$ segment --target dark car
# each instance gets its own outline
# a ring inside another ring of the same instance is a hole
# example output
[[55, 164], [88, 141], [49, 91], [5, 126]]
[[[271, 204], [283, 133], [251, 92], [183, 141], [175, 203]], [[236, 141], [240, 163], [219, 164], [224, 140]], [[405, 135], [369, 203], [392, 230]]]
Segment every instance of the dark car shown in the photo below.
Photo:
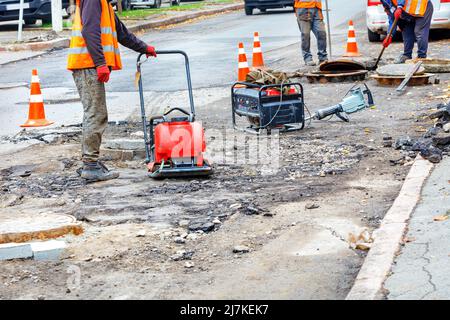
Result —
[[290, 7], [294, 8], [294, 0], [245, 0], [245, 11], [246, 15], [252, 15], [255, 8], [260, 10], [260, 11], [264, 13], [268, 9], [273, 9]]
[[[35, 24], [38, 19], [42, 20], [45, 23], [51, 22], [51, 0], [24, 0], [24, 20], [26, 24]], [[19, 12], [20, 0], [0, 0], [0, 21], [10, 21], [19, 19]], [[62, 8], [67, 9], [69, 5], [69, 0], [62, 0]]]

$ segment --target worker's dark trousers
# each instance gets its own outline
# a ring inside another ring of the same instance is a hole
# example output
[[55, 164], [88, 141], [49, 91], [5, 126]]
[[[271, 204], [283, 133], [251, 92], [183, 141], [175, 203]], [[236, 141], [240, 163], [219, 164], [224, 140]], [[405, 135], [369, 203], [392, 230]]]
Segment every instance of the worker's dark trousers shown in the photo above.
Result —
[[104, 83], [99, 82], [97, 78], [97, 73], [95, 68], [90, 68], [88, 69], [74, 70], [73, 77], [82, 102], [84, 112], [82, 128], [82, 160], [85, 162], [93, 162], [98, 160], [100, 152], [100, 148], [102, 140], [102, 136], [107, 126], [108, 119], [106, 101], [105, 87]]
[[411, 59], [412, 57], [415, 40], [417, 42], [418, 50], [418, 58], [426, 58], [428, 49], [429, 37], [430, 28], [434, 9], [433, 5], [431, 1], [429, 1], [426, 12], [423, 17], [415, 17], [411, 19], [406, 20], [406, 22], [402, 32], [404, 44], [404, 56], [405, 56]]
[[323, 19], [323, 15], [321, 11], [317, 8], [308, 9], [304, 8], [297, 8], [296, 12], [298, 24], [301, 32], [302, 38], [302, 43], [301, 47], [304, 61], [307, 62], [312, 61], [312, 56], [310, 48], [310, 38], [311, 32], [314, 34], [317, 40], [318, 52], [318, 56], [320, 61], [328, 60], [327, 49], [327, 37], [325, 29], [325, 25]]

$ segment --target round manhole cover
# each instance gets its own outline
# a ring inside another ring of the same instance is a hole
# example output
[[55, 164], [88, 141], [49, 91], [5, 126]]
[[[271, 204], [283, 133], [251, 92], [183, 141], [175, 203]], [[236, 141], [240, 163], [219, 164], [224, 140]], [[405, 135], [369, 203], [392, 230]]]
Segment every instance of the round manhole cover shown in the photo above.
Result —
[[50, 214], [24, 214], [12, 215], [0, 214], [0, 243], [5, 243], [14, 242], [18, 243], [25, 242], [37, 239], [42, 240], [60, 237], [71, 233], [77, 235], [81, 234], [83, 230], [80, 222], [77, 222], [75, 218], [69, 215], [48, 213]]
[[[387, 65], [379, 67], [376, 71], [379, 76], [387, 76], [404, 77], [410, 73], [412, 68], [413, 68], [413, 65], [409, 64], [394, 64], [390, 65]], [[418, 71], [414, 74], [417, 75], [422, 75], [426, 72], [425, 71], [424, 67], [420, 67]]]

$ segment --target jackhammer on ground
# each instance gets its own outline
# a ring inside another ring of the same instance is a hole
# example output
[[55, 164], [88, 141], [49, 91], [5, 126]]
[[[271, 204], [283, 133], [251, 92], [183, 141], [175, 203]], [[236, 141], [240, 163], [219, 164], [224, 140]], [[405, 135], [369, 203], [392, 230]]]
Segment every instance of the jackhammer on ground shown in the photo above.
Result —
[[312, 115], [306, 118], [305, 121], [316, 120], [322, 120], [328, 117], [335, 115], [340, 119], [345, 122], [349, 122], [348, 114], [351, 114], [374, 106], [374, 102], [372, 94], [366, 83], [362, 85], [356, 85], [351, 88], [344, 97], [342, 101], [338, 104], [333, 106], [321, 109], [317, 111]]

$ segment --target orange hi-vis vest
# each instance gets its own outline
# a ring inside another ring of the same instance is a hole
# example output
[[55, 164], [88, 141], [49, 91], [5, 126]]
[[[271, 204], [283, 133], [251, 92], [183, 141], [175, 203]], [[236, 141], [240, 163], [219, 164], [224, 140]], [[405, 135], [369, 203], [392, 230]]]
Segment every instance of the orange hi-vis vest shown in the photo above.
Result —
[[310, 9], [315, 8], [322, 9], [322, 4], [321, 0], [295, 0], [295, 8], [306, 8]]
[[[111, 5], [107, 0], [101, 0], [102, 12], [100, 24], [101, 30], [101, 42], [106, 63], [106, 65], [110, 67], [114, 70], [118, 70], [122, 69], [122, 65], [117, 37], [114, 10]], [[76, 0], [76, 10], [73, 23], [68, 59], [67, 69], [71, 70], [91, 68], [95, 68], [96, 67], [91, 56], [88, 51], [85, 41], [82, 35], [83, 25], [82, 26], [80, 7], [80, 0]]]
[[[425, 14], [429, 0], [406, 0], [405, 3], [403, 10], [407, 13], [413, 16], [419, 17], [423, 17]], [[398, 1], [396, 0], [392, 0], [393, 4], [398, 7]]]

